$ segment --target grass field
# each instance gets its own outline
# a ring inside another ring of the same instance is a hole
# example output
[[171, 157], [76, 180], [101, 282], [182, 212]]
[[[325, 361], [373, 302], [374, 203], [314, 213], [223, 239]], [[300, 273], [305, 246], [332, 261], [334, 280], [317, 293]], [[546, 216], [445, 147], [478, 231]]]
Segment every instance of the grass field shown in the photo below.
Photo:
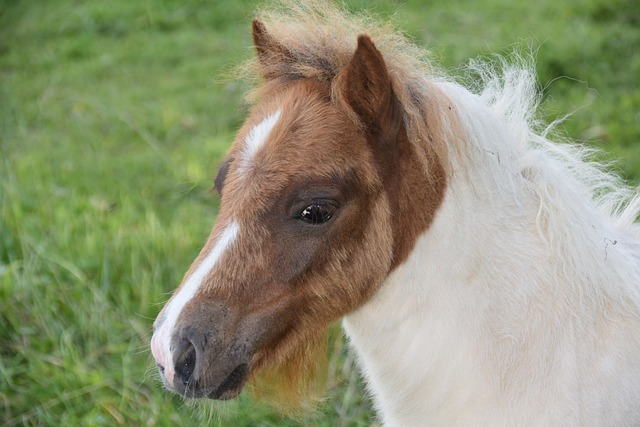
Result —
[[[148, 349], [152, 320], [199, 250], [215, 218], [218, 201], [210, 190], [215, 170], [243, 119], [241, 98], [246, 85], [229, 77], [235, 64], [252, 54], [248, 29], [255, 1], [50, 0], [35, 2], [0, 0], [0, 426], [183, 426], [191, 425], [274, 426], [278, 425], [367, 426], [375, 422], [352, 361], [340, 339], [334, 345], [327, 399], [317, 412], [300, 421], [287, 420], [246, 396], [229, 405], [187, 403], [161, 389]], [[603, 148], [625, 177], [637, 184], [640, 178], [640, 10], [633, 0], [588, 0], [517, 2], [509, 0], [372, 2], [348, 1], [351, 10], [368, 9], [384, 17], [394, 15], [398, 26], [418, 43], [431, 46], [435, 60], [456, 75], [468, 58], [528, 49], [534, 52], [544, 95], [541, 116], [548, 120], [574, 112], [563, 126], [570, 137]]]

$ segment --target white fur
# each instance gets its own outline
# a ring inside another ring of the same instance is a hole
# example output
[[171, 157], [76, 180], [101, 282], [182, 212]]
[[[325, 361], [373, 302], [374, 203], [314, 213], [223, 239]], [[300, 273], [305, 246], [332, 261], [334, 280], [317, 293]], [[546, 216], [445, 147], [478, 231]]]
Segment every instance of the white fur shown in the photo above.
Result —
[[231, 221], [223, 230], [215, 245], [181, 287], [176, 292], [165, 308], [164, 319], [152, 337], [151, 346], [153, 355], [156, 361], [164, 367], [164, 376], [170, 387], [173, 383], [174, 371], [173, 360], [171, 352], [171, 339], [176, 322], [186, 304], [191, 300], [201, 286], [203, 281], [222, 257], [231, 244], [235, 241], [239, 231], [239, 224], [235, 221]]
[[439, 84], [454, 104], [467, 137], [459, 154], [450, 149], [451, 173], [445, 198], [431, 227], [419, 239], [409, 259], [395, 270], [369, 302], [344, 319], [343, 326], [357, 354], [380, 416], [387, 426], [640, 426], [640, 226], [635, 222], [640, 209], [640, 199], [597, 165], [583, 161], [586, 149], [550, 142], [546, 129], [536, 134], [532, 118], [536, 105], [533, 74], [526, 69], [506, 68], [501, 77], [480, 67], [486, 85], [478, 96], [451, 82]]
[[263, 147], [273, 129], [277, 123], [281, 115], [281, 110], [279, 109], [264, 119], [257, 125], [252, 128], [245, 139], [242, 154], [241, 160], [239, 164], [239, 168], [243, 173], [250, 169], [257, 152]]

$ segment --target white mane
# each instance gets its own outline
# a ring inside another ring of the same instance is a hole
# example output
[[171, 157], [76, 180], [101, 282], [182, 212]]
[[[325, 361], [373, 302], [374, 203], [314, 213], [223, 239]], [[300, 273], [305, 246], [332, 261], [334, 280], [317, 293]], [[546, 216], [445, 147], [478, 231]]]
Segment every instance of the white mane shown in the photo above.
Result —
[[[535, 71], [522, 60], [512, 67], [503, 61], [501, 73], [478, 62], [472, 62], [470, 67], [482, 77], [483, 87], [479, 94], [480, 102], [488, 105], [508, 129], [513, 147], [505, 147], [507, 152], [514, 149], [519, 172], [535, 195], [540, 207], [536, 219], [538, 230], [557, 259], [561, 260], [566, 281], [578, 287], [577, 291], [588, 296], [595, 302], [600, 301], [596, 294], [603, 292], [621, 299], [631, 298], [640, 310], [640, 262], [630, 266], [611, 267], [608, 255], [622, 239], [631, 244], [632, 236], [640, 237], [640, 224], [634, 222], [640, 215], [640, 192], [629, 187], [618, 176], [607, 169], [607, 165], [594, 160], [598, 153], [595, 148], [577, 144], [553, 132], [556, 122], [546, 126], [536, 119], [540, 96], [536, 88]], [[617, 282], [609, 274], [609, 269], [630, 275]], [[495, 147], [498, 153], [503, 147]], [[639, 248], [636, 240], [636, 253]], [[560, 142], [553, 142], [552, 137]]]
[[[517, 137], [516, 141], [521, 152], [538, 153], [561, 168], [590, 194], [595, 206], [603, 216], [609, 218], [615, 226], [624, 227], [630, 226], [640, 215], [640, 192], [626, 185], [619, 176], [606, 169], [608, 165], [593, 160], [598, 155], [598, 150], [584, 145], [579, 145], [553, 132], [555, 126], [564, 119], [558, 120], [547, 126], [536, 119], [540, 96], [536, 86], [536, 78], [532, 64], [527, 64], [525, 60], [517, 60], [515, 65], [509, 65], [503, 60], [501, 72], [476, 61], [472, 61], [469, 67], [481, 77], [483, 83], [479, 95], [481, 99], [503, 118], [513, 135]], [[637, 232], [640, 225], [636, 223], [635, 228]], [[554, 136], [558, 141], [553, 141]]]

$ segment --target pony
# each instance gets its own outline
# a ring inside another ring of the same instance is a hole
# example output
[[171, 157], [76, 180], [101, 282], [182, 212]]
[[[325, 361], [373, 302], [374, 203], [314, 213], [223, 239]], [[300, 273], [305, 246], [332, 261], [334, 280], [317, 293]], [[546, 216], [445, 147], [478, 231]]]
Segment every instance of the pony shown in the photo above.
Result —
[[258, 77], [257, 87], [250, 95], [253, 105], [214, 180], [222, 205], [208, 240], [155, 321], [151, 349], [165, 387], [188, 398], [233, 399], [250, 383], [259, 390], [286, 390], [277, 396], [296, 404], [314, 391], [314, 377], [321, 377], [327, 327], [340, 319], [382, 423], [388, 426], [640, 425], [640, 250], [640, 196], [590, 158], [589, 148], [554, 141], [553, 133], [534, 119], [539, 99], [531, 66], [522, 60], [493, 66], [471, 63], [482, 86], [467, 88], [430, 64], [423, 51], [390, 28], [326, 2], [293, 2], [260, 13], [251, 25], [256, 58], [244, 69]]

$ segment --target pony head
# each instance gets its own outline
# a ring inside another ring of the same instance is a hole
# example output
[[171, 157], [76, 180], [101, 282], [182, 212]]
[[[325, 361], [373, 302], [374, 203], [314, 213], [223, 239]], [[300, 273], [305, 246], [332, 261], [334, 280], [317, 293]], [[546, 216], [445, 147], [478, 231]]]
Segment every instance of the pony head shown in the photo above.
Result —
[[[417, 236], [428, 227], [443, 196], [446, 178], [438, 148], [417, 148], [411, 136], [409, 109], [425, 111], [406, 104], [411, 91], [393, 76], [385, 59], [369, 36], [361, 35], [339, 50], [317, 55], [324, 43], [317, 44], [316, 52], [284, 43], [269, 33], [261, 21], [253, 20], [253, 36], [262, 83], [258, 91], [258, 101], [235, 140], [214, 181], [221, 198], [221, 209], [207, 242], [180, 284], [155, 321], [151, 348], [166, 387], [189, 398], [229, 399], [238, 395], [249, 379], [276, 372], [282, 386], [295, 392], [300, 384], [306, 384], [326, 350], [320, 345], [328, 325], [365, 303], [379, 288], [389, 273], [407, 257]], [[431, 139], [437, 132], [433, 130], [422, 139]]]

